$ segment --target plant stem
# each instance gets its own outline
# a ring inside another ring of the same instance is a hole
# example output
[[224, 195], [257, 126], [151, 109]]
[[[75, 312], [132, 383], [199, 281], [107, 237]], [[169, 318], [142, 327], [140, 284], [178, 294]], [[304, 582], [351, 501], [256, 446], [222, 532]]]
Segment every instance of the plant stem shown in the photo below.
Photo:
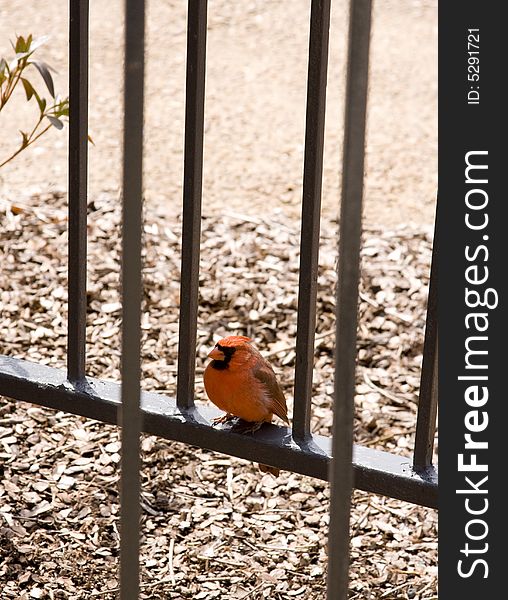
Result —
[[0, 111], [10, 98], [13, 92], [21, 77], [22, 72], [26, 66], [26, 58], [24, 58], [22, 66], [18, 63], [14, 72], [9, 74], [9, 78], [5, 93], [2, 99], [0, 106]]
[[21, 145], [12, 155], [0, 164], [0, 168], [9, 162], [25, 149], [32, 144], [39, 138], [49, 129], [53, 126], [50, 124], [44, 129], [38, 133], [35, 137], [32, 138], [36, 131], [42, 121], [42, 116], [28, 137], [28, 141], [25, 145]]

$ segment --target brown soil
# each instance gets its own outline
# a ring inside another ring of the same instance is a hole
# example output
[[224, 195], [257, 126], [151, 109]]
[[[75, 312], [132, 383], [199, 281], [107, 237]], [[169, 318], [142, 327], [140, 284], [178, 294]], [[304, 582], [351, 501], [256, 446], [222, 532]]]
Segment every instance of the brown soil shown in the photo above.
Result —
[[[302, 0], [231, 2], [224, 0], [209, 0], [209, 15], [204, 194], [204, 211], [216, 213], [230, 209], [252, 214], [270, 207], [291, 215], [300, 214], [305, 110], [309, 2]], [[437, 185], [437, 6], [436, 0], [414, 0], [402, 3], [392, 0], [375, 1], [372, 47], [365, 214], [367, 224], [432, 223]], [[173, 213], [180, 210], [182, 185], [186, 11], [184, 1], [149, 2], [147, 33], [146, 173], [145, 178], [146, 197]], [[90, 130], [96, 145], [90, 148], [90, 195], [92, 199], [105, 190], [118, 190], [121, 172], [122, 82], [122, 1], [92, 2], [90, 29]], [[330, 50], [323, 198], [324, 212], [332, 216], [338, 214], [341, 161], [346, 15], [346, 0], [333, 2]], [[40, 56], [57, 69], [57, 89], [65, 93], [67, 82], [67, 1], [28, 4], [20, 0], [9, 0], [0, 6], [0, 52], [5, 55], [14, 33], [50, 34], [53, 40], [40, 50]], [[19, 200], [37, 192], [61, 191], [66, 189], [66, 134], [54, 130], [35, 147], [1, 170], [0, 197]], [[2, 117], [2, 156], [15, 138], [28, 113], [21, 96]]]

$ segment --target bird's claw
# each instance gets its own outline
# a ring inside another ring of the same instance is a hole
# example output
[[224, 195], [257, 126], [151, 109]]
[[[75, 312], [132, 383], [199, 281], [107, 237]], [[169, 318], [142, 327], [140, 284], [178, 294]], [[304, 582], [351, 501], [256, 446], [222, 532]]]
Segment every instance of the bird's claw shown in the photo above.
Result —
[[234, 425], [234, 430], [239, 433], [253, 433], [259, 429], [263, 425], [264, 421], [256, 422], [248, 422], [240, 419], [229, 413], [224, 414], [211, 420], [213, 426], [230, 422], [237, 419], [238, 423]]
[[238, 432], [244, 434], [249, 433], [253, 434], [255, 432], [260, 429], [264, 422], [263, 421], [257, 422], [249, 422], [241, 421], [237, 428], [235, 428]]
[[229, 414], [231, 413], [227, 413], [223, 415], [212, 419], [212, 421], [211, 421], [214, 426], [220, 424], [226, 423], [230, 421], [235, 419], [234, 415]]

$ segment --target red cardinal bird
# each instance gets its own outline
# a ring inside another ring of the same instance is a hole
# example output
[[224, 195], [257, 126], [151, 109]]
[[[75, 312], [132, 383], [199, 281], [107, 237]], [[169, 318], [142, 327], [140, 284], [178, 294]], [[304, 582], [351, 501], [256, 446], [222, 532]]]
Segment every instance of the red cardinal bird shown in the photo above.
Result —
[[[226, 412], [224, 416], [214, 419], [214, 423], [226, 422], [234, 417], [238, 417], [245, 421], [254, 423], [253, 432], [264, 422], [271, 422], [274, 414], [289, 424], [285, 397], [271, 366], [251, 343], [251, 339], [243, 336], [229, 336], [220, 340], [207, 356], [212, 359], [204, 371], [204, 383], [207, 395], [218, 408]], [[259, 465], [261, 471], [278, 475], [279, 469], [265, 465]]]

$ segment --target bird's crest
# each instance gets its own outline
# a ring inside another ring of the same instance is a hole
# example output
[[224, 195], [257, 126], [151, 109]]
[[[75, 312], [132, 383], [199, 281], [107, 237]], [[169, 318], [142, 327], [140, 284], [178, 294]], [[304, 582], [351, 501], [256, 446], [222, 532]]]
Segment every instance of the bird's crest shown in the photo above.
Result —
[[222, 339], [217, 342], [217, 345], [223, 347], [236, 347], [252, 341], [252, 339], [244, 336], [229, 336]]

